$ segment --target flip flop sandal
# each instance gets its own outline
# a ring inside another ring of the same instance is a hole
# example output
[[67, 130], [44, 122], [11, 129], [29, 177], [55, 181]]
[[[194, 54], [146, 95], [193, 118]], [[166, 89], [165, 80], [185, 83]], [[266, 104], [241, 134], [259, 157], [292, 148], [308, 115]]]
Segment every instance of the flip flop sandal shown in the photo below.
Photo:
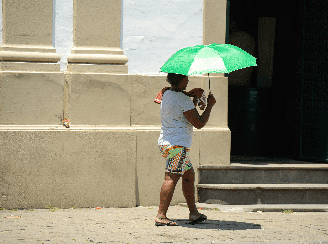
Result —
[[[156, 226], [178, 226], [178, 224], [176, 222], [169, 219], [168, 218], [169, 222], [166, 223], [156, 222], [155, 223]], [[172, 224], [175, 223], [177, 224]]]
[[196, 224], [201, 222], [207, 219], [207, 216], [203, 214], [201, 214], [198, 218], [194, 220], [190, 220], [190, 222], [188, 223], [192, 224]]

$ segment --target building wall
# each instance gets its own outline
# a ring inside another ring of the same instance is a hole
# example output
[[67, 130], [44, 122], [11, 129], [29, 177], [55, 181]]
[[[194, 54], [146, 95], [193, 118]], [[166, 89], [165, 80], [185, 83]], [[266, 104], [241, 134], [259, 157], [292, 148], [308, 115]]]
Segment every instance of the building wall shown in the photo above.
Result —
[[[62, 0], [36, 0], [23, 6], [19, 0], [2, 0], [3, 10], [3, 40], [0, 52], [2, 59], [0, 73], [0, 186], [0, 206], [7, 208], [43, 208], [49, 205], [61, 207], [131, 207], [137, 205], [159, 205], [159, 192], [164, 179], [165, 161], [160, 154], [157, 144], [161, 124], [158, 105], [153, 102], [158, 92], [168, 84], [163, 76], [156, 74], [165, 60], [183, 46], [199, 44], [200, 33], [190, 33], [188, 23], [194, 14], [199, 17], [203, 8], [202, 44], [225, 43], [225, 22], [226, 0], [195, 1], [195, 8], [186, 8], [182, 15], [176, 15], [187, 1], [180, 1], [173, 8], [171, 0], [162, 5], [173, 14], [172, 29], [165, 25], [166, 35], [156, 29], [157, 23], [150, 29], [145, 19], [155, 15], [140, 6], [137, 2], [116, 0], [112, 1], [102, 0], [73, 0], [64, 6]], [[198, 178], [197, 165], [224, 165], [230, 163], [230, 131], [227, 125], [227, 105], [228, 79], [222, 75], [211, 74], [212, 85], [211, 90], [217, 101], [206, 127], [200, 130], [194, 130], [191, 158], [196, 172], [196, 186]], [[139, 25], [143, 31], [130, 33], [126, 38], [120, 33], [130, 30], [124, 26], [126, 15], [136, 19], [140, 14], [130, 14], [126, 9], [133, 11], [146, 11], [145, 17], [140, 19]], [[188, 88], [202, 87], [208, 95], [207, 76], [191, 76]], [[171, 204], [185, 202], [182, 191], [176, 191]], [[184, 35], [193, 36], [188, 45], [179, 36], [182, 31]], [[166, 51], [157, 52], [156, 47], [167, 40]], [[70, 119], [70, 129], [62, 125], [62, 119]], [[157, 22], [162, 23], [167, 16], [161, 15]], [[155, 55], [153, 60], [145, 60], [148, 55]], [[153, 43], [142, 42], [154, 39]], [[182, 187], [180, 181], [177, 189]]]
[[[201, 45], [203, 38], [203, 2], [199, 0], [194, 0], [149, 2], [140, 0], [121, 0], [121, 48], [129, 59], [128, 66], [129, 74], [144, 74], [159, 75], [160, 68], [171, 55], [176, 51], [188, 46]], [[53, 0], [54, 8], [54, 22], [53, 45], [55, 46], [57, 53], [61, 55], [61, 71], [67, 70], [67, 57], [70, 53], [73, 45], [73, 0]]]

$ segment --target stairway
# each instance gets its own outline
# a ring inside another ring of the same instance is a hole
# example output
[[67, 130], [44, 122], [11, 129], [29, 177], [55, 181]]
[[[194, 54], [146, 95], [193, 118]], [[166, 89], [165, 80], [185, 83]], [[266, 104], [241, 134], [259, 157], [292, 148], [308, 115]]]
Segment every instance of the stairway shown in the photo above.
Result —
[[237, 205], [268, 204], [328, 204], [328, 164], [323, 164], [295, 161], [284, 158], [244, 157], [232, 157], [230, 166], [199, 166], [199, 184], [197, 185], [198, 195], [198, 202], [203, 203]]

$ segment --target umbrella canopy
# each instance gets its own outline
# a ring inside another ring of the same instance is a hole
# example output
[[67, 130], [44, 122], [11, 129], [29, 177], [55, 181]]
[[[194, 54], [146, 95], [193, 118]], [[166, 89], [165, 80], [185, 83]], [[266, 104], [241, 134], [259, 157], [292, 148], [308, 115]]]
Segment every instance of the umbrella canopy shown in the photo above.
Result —
[[181, 49], [171, 56], [167, 61], [161, 68], [161, 72], [174, 73], [186, 75], [193, 75], [207, 73], [229, 73], [236, 70], [252, 66], [257, 66], [256, 62], [256, 58], [251, 55], [245, 51], [236, 46], [228, 44], [218, 44], [214, 43], [209, 45], [197, 45], [193, 47], [189, 47]]
[[207, 73], [229, 73], [236, 70], [252, 66], [257, 66], [256, 62], [256, 58], [251, 55], [245, 51], [236, 46], [228, 44], [218, 44], [214, 43], [209, 45], [198, 45], [191, 47], [184, 48], [178, 51], [169, 58], [165, 64], [161, 68], [161, 72], [174, 73], [186, 75], [188, 76], [193, 75]]

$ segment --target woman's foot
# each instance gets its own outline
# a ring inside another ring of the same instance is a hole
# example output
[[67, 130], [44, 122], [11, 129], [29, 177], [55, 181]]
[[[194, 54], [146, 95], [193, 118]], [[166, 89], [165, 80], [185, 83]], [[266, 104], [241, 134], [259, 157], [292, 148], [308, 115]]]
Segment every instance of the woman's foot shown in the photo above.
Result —
[[198, 212], [198, 210], [193, 211], [195, 212], [190, 212], [189, 216], [189, 220], [191, 220], [191, 221], [196, 219], [202, 215], [200, 214], [202, 213]]
[[178, 224], [170, 219], [169, 219], [165, 216], [159, 216], [157, 215], [155, 219], [155, 225], [158, 226], [178, 226]]
[[194, 223], [198, 223], [207, 219], [207, 216], [203, 214], [202, 214], [197, 211], [197, 212], [190, 214], [189, 217], [190, 222]]

